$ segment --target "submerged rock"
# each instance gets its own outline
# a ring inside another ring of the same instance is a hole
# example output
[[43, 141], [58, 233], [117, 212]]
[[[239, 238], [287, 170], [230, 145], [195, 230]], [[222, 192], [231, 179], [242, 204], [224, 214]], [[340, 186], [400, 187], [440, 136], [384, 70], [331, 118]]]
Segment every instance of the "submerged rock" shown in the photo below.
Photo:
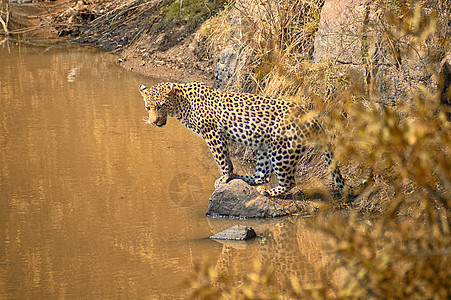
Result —
[[206, 216], [221, 216], [243, 218], [259, 218], [278, 217], [287, 215], [291, 212], [287, 208], [275, 202], [270, 198], [263, 196], [255, 189], [243, 181], [238, 179], [236, 179], [217, 188], [211, 196], [207, 207]]
[[237, 225], [211, 236], [210, 235], [210, 239], [231, 240], [246, 240], [251, 239], [256, 237], [256, 234], [253, 228], [241, 225]]

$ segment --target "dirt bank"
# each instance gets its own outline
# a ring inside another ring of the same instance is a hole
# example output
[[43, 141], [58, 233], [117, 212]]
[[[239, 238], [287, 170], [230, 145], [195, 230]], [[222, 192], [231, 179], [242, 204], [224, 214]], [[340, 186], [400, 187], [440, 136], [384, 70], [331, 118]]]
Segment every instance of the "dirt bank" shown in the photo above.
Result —
[[122, 2], [94, 1], [69, 1], [63, 3], [67, 8], [52, 16], [51, 23], [56, 30], [58, 37], [67, 36], [81, 44], [93, 45], [118, 54], [118, 64], [126, 69], [149, 76], [180, 82], [198, 80], [212, 85], [214, 77], [214, 57], [206, 57], [202, 43], [198, 42], [199, 37], [196, 32], [202, 20], [214, 14], [221, 7], [215, 3], [208, 12], [200, 12], [193, 16], [182, 18], [184, 16], [170, 14], [174, 4], [168, 0], [150, 1], [137, 0]]

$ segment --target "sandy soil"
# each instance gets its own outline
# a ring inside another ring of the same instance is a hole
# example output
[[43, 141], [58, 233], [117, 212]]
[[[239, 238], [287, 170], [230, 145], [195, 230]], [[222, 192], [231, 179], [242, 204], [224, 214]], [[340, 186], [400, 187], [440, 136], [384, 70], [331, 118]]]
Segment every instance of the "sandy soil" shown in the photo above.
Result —
[[214, 62], [206, 60], [200, 61], [194, 57], [190, 48], [190, 43], [194, 36], [192, 36], [182, 44], [174, 46], [164, 51], [147, 51], [155, 46], [150, 40], [142, 41], [139, 45], [139, 49], [134, 49], [125, 53], [119, 53], [118, 65], [128, 70], [152, 77], [170, 81], [181, 82], [200, 81], [212, 86], [214, 81]]

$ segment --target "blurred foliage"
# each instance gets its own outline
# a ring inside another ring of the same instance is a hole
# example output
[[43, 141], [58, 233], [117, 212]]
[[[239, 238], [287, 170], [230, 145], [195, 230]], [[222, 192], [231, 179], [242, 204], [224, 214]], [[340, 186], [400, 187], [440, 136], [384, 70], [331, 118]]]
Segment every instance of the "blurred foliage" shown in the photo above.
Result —
[[259, 299], [263, 298], [276, 299], [280, 295], [274, 280], [274, 270], [269, 266], [263, 266], [257, 259], [254, 263], [254, 270], [246, 276], [243, 282], [237, 284], [234, 279], [234, 274], [229, 272], [220, 272], [205, 262], [199, 263], [195, 265], [193, 277], [187, 281], [187, 285], [192, 291], [191, 297], [203, 299]]
[[[337, 128], [337, 157], [346, 163], [350, 157], [355, 163], [371, 165], [379, 181], [386, 183], [384, 190], [389, 191], [382, 214], [370, 225], [354, 222], [351, 217], [344, 221], [334, 220], [321, 226], [332, 238], [332, 249], [336, 252], [348, 274], [343, 285], [337, 291], [338, 298], [351, 298], [446, 299], [451, 295], [451, 244], [450, 219], [451, 191], [451, 124], [447, 118], [450, 108], [440, 103], [441, 90], [432, 84], [418, 86], [405, 101], [399, 103], [395, 106], [379, 105], [373, 79], [366, 90], [354, 84], [349, 90], [340, 94], [345, 101], [332, 112], [331, 125]], [[395, 12], [386, 12], [387, 33], [393, 45], [404, 44], [392, 49], [404, 49], [397, 57], [416, 56], [427, 43], [430, 49], [436, 30], [435, 12], [427, 14], [417, 2], [416, 4]], [[429, 71], [435, 84], [440, 82], [439, 71], [429, 66]], [[436, 57], [427, 57], [427, 51], [424, 60], [431, 63]]]
[[[451, 110], [440, 101], [443, 84], [438, 67], [445, 51], [449, 51], [449, 39], [443, 38], [445, 30], [436, 28], [441, 21], [436, 16], [448, 15], [435, 9], [450, 9], [443, 1], [380, 1], [376, 24], [372, 29], [381, 33], [384, 43], [391, 45], [387, 53], [401, 64], [407, 59], [420, 57], [431, 79], [419, 85], [402, 101], [390, 106], [380, 103], [374, 76], [363, 82], [330, 61], [312, 64], [282, 51], [289, 40], [280, 31], [276, 41], [268, 41], [262, 46], [260, 38], [253, 37], [257, 62], [262, 64], [265, 56], [276, 54], [284, 60], [268, 59], [268, 66], [264, 71], [262, 65], [255, 67], [256, 78], [265, 95], [286, 96], [303, 101], [307, 99], [319, 108], [328, 112], [328, 124], [335, 132], [335, 154], [339, 161], [372, 168], [376, 183], [371, 193], [359, 201], [367, 203], [342, 220], [318, 217], [311, 221], [311, 226], [321, 229], [330, 236], [330, 249], [338, 259], [332, 269], [342, 274], [340, 281], [331, 280], [326, 276], [316, 284], [305, 285], [296, 278], [286, 278], [283, 288], [275, 284], [271, 267], [255, 263], [255, 271], [249, 274], [247, 279], [237, 282], [232, 274], [217, 274], [214, 268], [204, 264], [198, 265], [194, 276], [189, 282], [193, 297], [224, 299], [298, 298], [313, 299], [337, 298], [344, 299], [449, 299], [451, 291], [451, 226], [450, 222], [451, 188], [451, 124], [447, 117]], [[361, 212], [377, 211], [375, 218], [362, 220]], [[367, 58], [368, 69], [375, 62]], [[332, 270], [323, 270], [325, 274]]]

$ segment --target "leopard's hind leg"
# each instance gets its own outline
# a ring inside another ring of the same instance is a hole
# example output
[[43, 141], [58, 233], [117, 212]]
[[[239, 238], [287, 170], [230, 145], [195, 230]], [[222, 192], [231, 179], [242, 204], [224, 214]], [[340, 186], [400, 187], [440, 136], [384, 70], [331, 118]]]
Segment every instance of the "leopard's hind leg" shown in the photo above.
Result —
[[326, 164], [328, 167], [332, 176], [332, 179], [334, 184], [338, 189], [341, 195], [345, 188], [345, 181], [342, 175], [341, 174], [339, 167], [338, 168], [337, 163], [333, 158], [333, 154], [329, 150], [325, 150], [324, 152], [324, 156]]
[[265, 195], [275, 197], [280, 196], [285, 193], [290, 191], [295, 185], [295, 176], [297, 169], [297, 165], [300, 159], [304, 154], [306, 149], [300, 142], [291, 147], [285, 147], [291, 150], [287, 150], [281, 147], [272, 149], [270, 157], [273, 170], [277, 178], [278, 182], [277, 186], [267, 191], [265, 191]]
[[254, 186], [263, 184], [267, 182], [270, 174], [272, 173], [271, 161], [268, 157], [267, 151], [258, 150], [257, 154], [257, 158], [255, 172], [253, 175], [234, 175], [234, 179], [241, 179], [250, 185]]

